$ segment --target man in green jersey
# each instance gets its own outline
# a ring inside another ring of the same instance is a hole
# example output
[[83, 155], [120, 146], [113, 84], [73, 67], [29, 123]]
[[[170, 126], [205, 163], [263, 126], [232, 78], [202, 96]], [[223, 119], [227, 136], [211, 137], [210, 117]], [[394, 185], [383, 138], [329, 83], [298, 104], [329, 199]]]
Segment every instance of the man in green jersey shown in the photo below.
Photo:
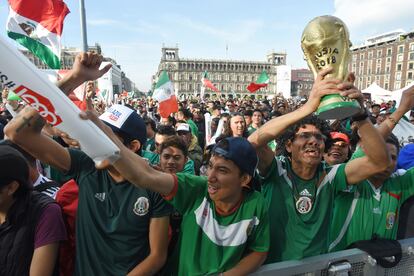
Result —
[[[386, 145], [391, 157], [391, 163], [386, 169], [370, 177], [351, 189], [342, 192], [335, 198], [334, 205], [334, 213], [331, 230], [329, 251], [336, 251], [345, 249], [354, 242], [360, 240], [369, 240], [375, 235], [384, 238], [396, 239], [397, 234], [399, 209], [406, 199], [414, 194], [414, 170], [412, 169], [406, 171], [402, 170], [395, 171], [399, 148], [399, 144], [398, 140], [391, 132], [402, 117], [408, 111], [414, 106], [414, 86], [403, 92], [400, 106], [379, 125], [378, 130], [386, 140]], [[364, 151], [360, 147], [352, 157], [354, 159], [364, 155]]]
[[[307, 102], [297, 110], [271, 120], [256, 131], [249, 137], [249, 141], [256, 147], [260, 160], [258, 168], [263, 178], [262, 191], [266, 199], [269, 210], [270, 220], [271, 245], [268, 257], [267, 263], [293, 259], [299, 259], [328, 252], [328, 236], [334, 198], [339, 191], [346, 189], [349, 184], [354, 184], [386, 168], [389, 163], [389, 158], [384, 141], [366, 117], [366, 113], [354, 118], [357, 122], [362, 142], [366, 147], [367, 156], [339, 165], [328, 167], [322, 161], [326, 138], [329, 134], [329, 129], [327, 123], [311, 115], [318, 107], [322, 96], [335, 93], [352, 98], [362, 99], [360, 91], [355, 88], [352, 83], [324, 77], [331, 72], [332, 68], [328, 68], [321, 71], [318, 75]], [[276, 157], [266, 146], [268, 142], [279, 137], [278, 145], [283, 151], [283, 155]]]
[[[171, 207], [157, 193], [131, 185], [117, 169], [111, 166], [104, 170], [97, 170], [92, 159], [80, 150], [67, 149], [41, 133], [44, 123], [42, 118], [32, 107], [25, 107], [7, 126], [5, 130], [7, 137], [39, 160], [56, 168], [75, 180], [79, 188], [79, 201], [76, 220], [76, 254], [75, 275], [125, 275], [129, 273], [136, 275], [151, 275], [160, 270], [166, 261], [168, 244], [168, 226]], [[146, 140], [145, 123], [135, 111], [124, 106], [115, 105], [103, 115], [102, 119], [109, 124], [123, 142], [130, 153], [138, 156]], [[66, 80], [63, 87], [75, 87], [88, 79], [92, 79], [100, 72], [99, 67], [102, 57], [89, 53], [76, 56], [74, 68], [69, 74], [70, 78]]]
[[88, 118], [93, 120], [119, 146], [121, 158], [112, 165], [130, 181], [141, 187], [151, 189], [162, 194], [183, 216], [179, 241], [170, 265], [170, 269], [174, 275], [246, 275], [253, 272], [260, 267], [266, 258], [269, 247], [269, 231], [267, 207], [261, 194], [249, 188], [258, 162], [255, 150], [245, 138], [237, 137], [231, 137], [221, 140], [213, 149], [206, 177], [190, 175], [185, 173], [169, 174], [154, 170], [145, 160], [127, 150], [105, 126], [93, 114], [89, 113]]

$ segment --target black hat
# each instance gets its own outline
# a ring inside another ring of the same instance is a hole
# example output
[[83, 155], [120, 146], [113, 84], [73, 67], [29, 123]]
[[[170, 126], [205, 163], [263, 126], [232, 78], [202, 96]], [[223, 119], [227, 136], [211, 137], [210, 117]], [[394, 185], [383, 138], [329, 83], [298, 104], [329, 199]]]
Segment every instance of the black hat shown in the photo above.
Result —
[[27, 186], [29, 182], [29, 167], [27, 162], [23, 155], [15, 149], [8, 145], [0, 144], [0, 188], [8, 184], [14, 180], [18, 182], [23, 186]]

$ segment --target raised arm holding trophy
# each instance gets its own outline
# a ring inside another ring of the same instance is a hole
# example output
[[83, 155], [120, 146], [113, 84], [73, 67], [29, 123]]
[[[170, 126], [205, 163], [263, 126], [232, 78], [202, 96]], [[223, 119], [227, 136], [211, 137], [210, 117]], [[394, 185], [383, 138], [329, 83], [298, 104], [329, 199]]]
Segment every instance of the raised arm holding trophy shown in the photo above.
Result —
[[[350, 48], [351, 44], [349, 38], [349, 33], [347, 28], [343, 21], [336, 17], [332, 16], [319, 16], [310, 21], [303, 31], [301, 42], [302, 49], [309, 67], [313, 73], [315, 78], [319, 71], [329, 66], [333, 67], [333, 72], [325, 76], [339, 79], [345, 81], [348, 74], [348, 63], [350, 55]], [[322, 119], [343, 119], [359, 113], [361, 108], [358, 102], [342, 96], [338, 94], [334, 94], [323, 97], [316, 113]]]

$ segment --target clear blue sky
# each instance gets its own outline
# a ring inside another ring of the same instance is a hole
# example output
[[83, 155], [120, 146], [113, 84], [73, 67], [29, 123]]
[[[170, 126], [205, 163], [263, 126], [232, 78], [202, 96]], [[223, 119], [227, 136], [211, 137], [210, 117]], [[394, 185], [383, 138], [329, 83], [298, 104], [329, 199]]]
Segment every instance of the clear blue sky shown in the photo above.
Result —
[[[264, 60], [267, 53], [271, 50], [288, 52], [287, 61], [294, 68], [306, 67], [300, 47], [300, 39], [302, 31], [307, 22], [316, 16], [328, 14], [339, 16], [349, 26], [352, 43], [359, 44], [367, 37], [397, 29], [414, 30], [414, 23], [412, 19], [414, 8], [414, 0], [297, 0], [283, 1], [213, 0], [199, 1], [181, 0], [173, 1], [162, 0], [154, 1], [132, 0], [85, 0], [88, 32], [88, 43], [92, 46], [96, 42], [101, 45], [105, 56], [115, 58], [125, 72], [136, 84], [139, 89], [145, 91], [150, 88], [152, 75], [156, 72], [160, 59], [162, 45], [171, 46], [179, 45], [181, 58], [204, 58], [246, 60]], [[65, 0], [71, 12], [66, 18], [62, 40], [63, 45], [81, 47], [78, 0]], [[0, 1], [0, 24], [6, 25], [8, 6], [6, 1]], [[226, 57], [226, 45], [228, 45], [228, 53]], [[5, 31], [0, 33], [5, 36]]]

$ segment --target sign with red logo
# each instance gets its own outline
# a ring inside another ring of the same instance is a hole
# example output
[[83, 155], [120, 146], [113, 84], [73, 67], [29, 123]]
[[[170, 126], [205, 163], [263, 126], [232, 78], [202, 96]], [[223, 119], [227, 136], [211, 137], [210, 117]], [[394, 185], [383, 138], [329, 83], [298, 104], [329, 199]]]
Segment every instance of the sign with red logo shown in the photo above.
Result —
[[43, 118], [48, 122], [54, 126], [56, 126], [62, 123], [62, 119], [55, 113], [55, 109], [51, 102], [45, 97], [33, 91], [22, 85], [13, 91], [32, 107], [36, 109]]

